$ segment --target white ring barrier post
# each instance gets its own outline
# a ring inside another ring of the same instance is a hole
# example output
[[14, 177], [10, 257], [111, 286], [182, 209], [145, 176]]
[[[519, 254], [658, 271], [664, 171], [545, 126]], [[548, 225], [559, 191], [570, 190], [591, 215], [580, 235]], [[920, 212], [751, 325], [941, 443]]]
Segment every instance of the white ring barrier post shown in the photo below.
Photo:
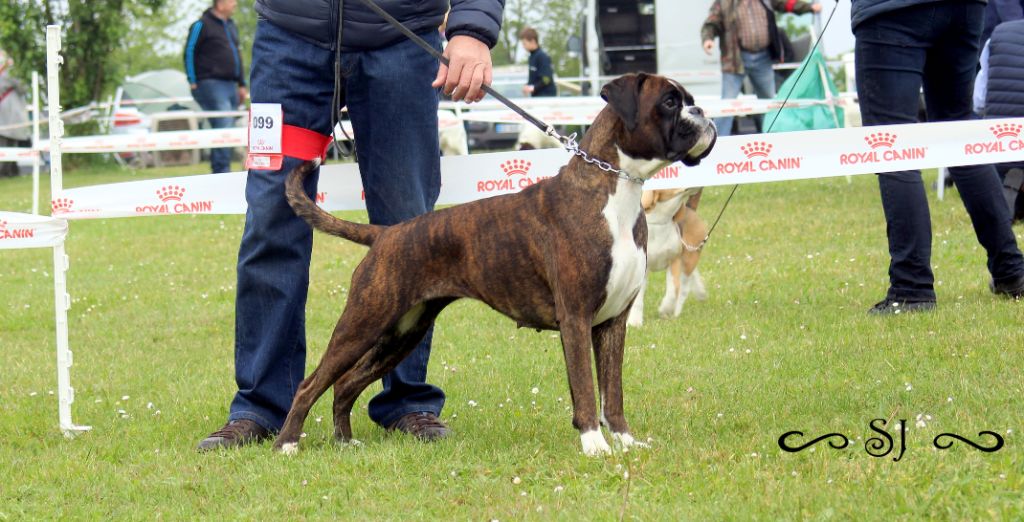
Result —
[[32, 76], [32, 92], [33, 96], [32, 107], [32, 139], [31, 146], [33, 150], [33, 173], [32, 214], [39, 215], [39, 180], [41, 157], [41, 153], [38, 148], [39, 140], [39, 119], [40, 115], [39, 92], [39, 83], [38, 72], [33, 71]]
[[[73, 424], [71, 416], [71, 405], [74, 401], [74, 391], [70, 382], [70, 368], [74, 362], [68, 339], [68, 312], [71, 302], [70, 296], [67, 292], [66, 273], [69, 267], [69, 259], [65, 252], [64, 240], [53, 246], [57, 355], [58, 395], [58, 410], [60, 427], [65, 436], [72, 437], [79, 432], [90, 430], [90, 426], [80, 426]], [[48, 93], [51, 175], [51, 192], [56, 195], [62, 193], [61, 137], [64, 131], [63, 121], [60, 116], [59, 67], [63, 61], [59, 53], [61, 46], [60, 26], [50, 25], [47, 28], [47, 89]]]

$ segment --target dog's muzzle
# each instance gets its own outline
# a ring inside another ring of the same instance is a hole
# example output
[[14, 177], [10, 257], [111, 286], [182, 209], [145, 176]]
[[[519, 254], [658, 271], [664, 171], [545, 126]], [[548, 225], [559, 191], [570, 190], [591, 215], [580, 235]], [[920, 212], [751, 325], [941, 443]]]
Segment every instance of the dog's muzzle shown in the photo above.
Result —
[[691, 106], [681, 109], [676, 132], [683, 136], [691, 143], [685, 153], [681, 154], [678, 159], [689, 165], [694, 165], [709, 153], [717, 138], [717, 128], [712, 120], [706, 117], [701, 107]]

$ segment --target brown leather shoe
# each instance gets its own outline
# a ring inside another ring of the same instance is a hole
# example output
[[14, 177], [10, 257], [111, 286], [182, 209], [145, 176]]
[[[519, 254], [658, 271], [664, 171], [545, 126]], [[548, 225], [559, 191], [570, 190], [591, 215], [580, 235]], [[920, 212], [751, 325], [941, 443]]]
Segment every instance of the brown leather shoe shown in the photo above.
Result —
[[401, 417], [387, 428], [390, 431], [398, 431], [409, 434], [423, 441], [429, 442], [441, 439], [447, 437], [451, 433], [449, 428], [435, 415], [429, 412], [413, 412], [405, 415]]
[[219, 449], [237, 447], [252, 443], [256, 443], [271, 437], [271, 432], [255, 422], [247, 419], [228, 421], [220, 430], [209, 435], [198, 444], [197, 451], [204, 452]]

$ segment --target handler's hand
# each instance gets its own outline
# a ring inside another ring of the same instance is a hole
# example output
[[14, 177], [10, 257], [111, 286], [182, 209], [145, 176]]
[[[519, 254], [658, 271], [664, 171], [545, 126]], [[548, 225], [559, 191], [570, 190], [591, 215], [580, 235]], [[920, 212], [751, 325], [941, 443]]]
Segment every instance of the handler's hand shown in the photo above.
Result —
[[492, 66], [490, 52], [486, 44], [472, 37], [464, 35], [459, 35], [451, 38], [443, 54], [449, 59], [450, 66], [441, 64], [432, 86], [436, 88], [441, 86], [444, 93], [451, 96], [453, 101], [464, 100], [471, 103], [481, 100], [485, 94], [481, 88], [483, 84], [490, 85], [492, 78]]
[[703, 48], [705, 53], [709, 55], [711, 55], [714, 47], [714, 43], [713, 40], [705, 40], [703, 43]]

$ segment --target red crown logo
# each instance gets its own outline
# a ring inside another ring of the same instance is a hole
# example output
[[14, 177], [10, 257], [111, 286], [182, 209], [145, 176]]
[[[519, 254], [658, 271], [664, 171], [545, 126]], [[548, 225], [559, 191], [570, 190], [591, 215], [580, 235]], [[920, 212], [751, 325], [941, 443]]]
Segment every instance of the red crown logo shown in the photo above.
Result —
[[990, 127], [991, 132], [998, 138], [1014, 137], [1013, 138], [1019, 137], [1024, 125], [1020, 124], [998, 124]]
[[501, 169], [505, 172], [507, 176], [517, 175], [515, 174], [523, 175], [527, 174], [532, 165], [532, 162], [524, 160], [514, 159], [513, 160], [509, 160], [501, 164]]
[[59, 198], [51, 201], [51, 206], [54, 213], [62, 213], [69, 212], [73, 205], [74, 201], [67, 198]]
[[4, 220], [0, 220], [0, 230], [5, 230], [8, 222]]
[[877, 132], [869, 135], [864, 138], [868, 145], [873, 149], [884, 147], [891, 148], [894, 144], [897, 138], [895, 134], [884, 132]]
[[172, 201], [181, 201], [182, 197], [185, 193], [185, 189], [176, 185], [169, 185], [157, 190], [156, 193], [160, 200], [165, 202]]
[[767, 157], [771, 152], [773, 148], [773, 145], [765, 142], [759, 142], [755, 141], [742, 146], [741, 147], [742, 152], [749, 158], [760, 157]]

